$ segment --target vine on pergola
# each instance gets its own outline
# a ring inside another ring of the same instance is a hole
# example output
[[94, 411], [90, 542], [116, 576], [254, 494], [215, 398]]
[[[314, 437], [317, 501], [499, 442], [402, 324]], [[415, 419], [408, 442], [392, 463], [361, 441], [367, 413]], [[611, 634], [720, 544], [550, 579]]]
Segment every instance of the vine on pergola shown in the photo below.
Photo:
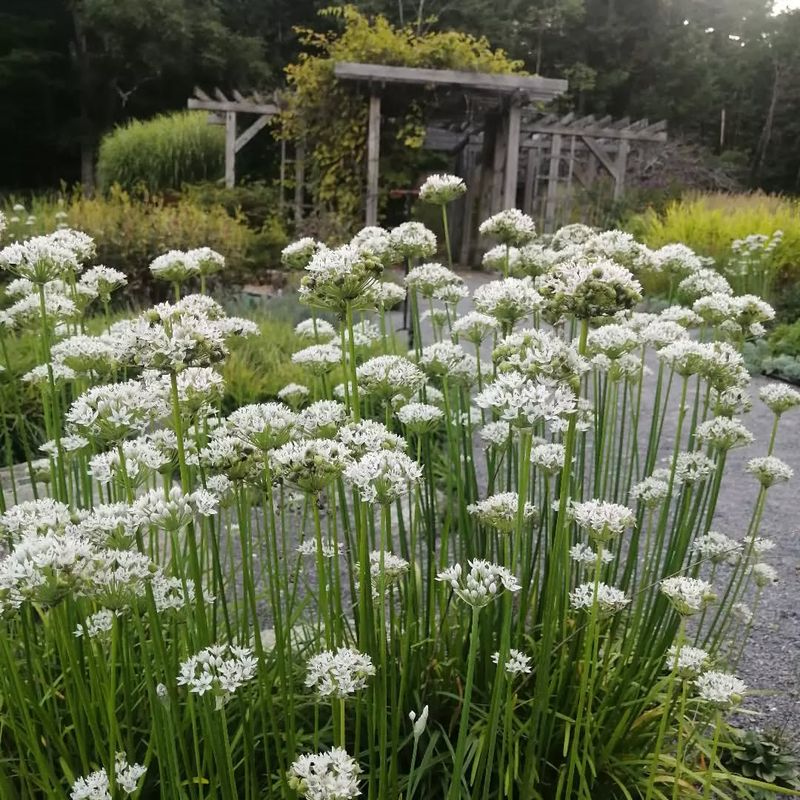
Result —
[[[322, 14], [342, 20], [342, 29], [336, 32], [323, 32], [299, 28], [300, 41], [308, 49], [286, 70], [289, 86], [288, 104], [281, 116], [282, 133], [285, 138], [306, 143], [306, 176], [316, 205], [337, 214], [345, 227], [354, 227], [361, 220], [365, 169], [368, 104], [367, 98], [334, 78], [334, 66], [338, 61], [365, 62], [397, 66], [465, 70], [495, 73], [523, 73], [522, 62], [510, 59], [502, 50], [492, 48], [487, 40], [455, 31], [418, 33], [412, 26], [396, 28], [383, 16], [368, 18], [351, 6], [329, 8]], [[420, 102], [419, 96], [393, 91], [390, 98], [390, 110], [384, 117], [381, 147], [381, 171], [386, 185], [409, 185], [414, 178], [418, 161], [411, 154], [420, 152], [423, 144], [428, 104]]]

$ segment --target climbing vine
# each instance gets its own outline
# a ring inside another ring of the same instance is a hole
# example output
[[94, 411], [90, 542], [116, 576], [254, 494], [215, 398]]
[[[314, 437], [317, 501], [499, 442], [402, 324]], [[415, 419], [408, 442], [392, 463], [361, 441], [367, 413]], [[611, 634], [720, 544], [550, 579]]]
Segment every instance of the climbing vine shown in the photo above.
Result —
[[[366, 96], [353, 83], [336, 81], [333, 65], [338, 61], [367, 62], [398, 66], [452, 69], [498, 73], [522, 73], [522, 62], [509, 59], [502, 50], [493, 49], [486, 39], [454, 31], [431, 31], [419, 33], [412, 27], [394, 27], [383, 15], [369, 18], [351, 6], [338, 6], [321, 12], [325, 17], [340, 22], [335, 31], [297, 30], [305, 50], [286, 70], [290, 90], [288, 105], [281, 117], [282, 133], [287, 139], [306, 140], [307, 176], [316, 206], [336, 214], [344, 227], [352, 228], [362, 219], [368, 104]], [[415, 179], [415, 167], [424, 139], [427, 105], [420, 91], [404, 93], [401, 88], [391, 94], [392, 112], [383, 119], [381, 143], [381, 169], [383, 188], [388, 185], [408, 185]]]

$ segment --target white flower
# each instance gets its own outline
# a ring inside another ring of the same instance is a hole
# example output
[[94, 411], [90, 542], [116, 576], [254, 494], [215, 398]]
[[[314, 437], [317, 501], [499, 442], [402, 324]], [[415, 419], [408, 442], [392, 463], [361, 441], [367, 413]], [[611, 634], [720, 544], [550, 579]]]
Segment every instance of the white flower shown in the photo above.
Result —
[[742, 551], [742, 544], [723, 534], [716, 531], [710, 531], [695, 541], [691, 550], [703, 559], [708, 559], [715, 563], [735, 563]]
[[342, 362], [342, 351], [337, 344], [315, 344], [294, 353], [291, 359], [293, 363], [308, 368], [314, 375], [322, 375], [330, 371]]
[[696, 427], [695, 435], [701, 441], [705, 441], [710, 445], [720, 450], [726, 450], [749, 445], [754, 441], [754, 437], [739, 420], [722, 416], [707, 420]]
[[298, 408], [310, 396], [310, 391], [308, 387], [297, 383], [289, 383], [277, 392], [278, 399], [286, 403], [294, 409]]
[[399, 225], [390, 231], [390, 238], [394, 249], [400, 257], [407, 259], [431, 257], [436, 251], [437, 245], [436, 235], [421, 223], [413, 221], [409, 221]]
[[422, 478], [422, 468], [404, 453], [382, 450], [375, 452], [368, 452], [357, 461], [350, 464], [345, 468], [344, 475], [345, 479], [357, 487], [363, 500], [368, 503], [389, 504], [411, 491], [412, 486]]
[[437, 205], [444, 205], [463, 195], [466, 191], [466, 186], [463, 180], [457, 176], [450, 174], [431, 174], [424, 182], [419, 190], [419, 197], [421, 201]]
[[210, 692], [215, 698], [215, 709], [220, 709], [238, 689], [256, 677], [258, 663], [251, 649], [229, 645], [213, 645], [202, 650], [181, 663], [177, 684], [187, 686], [189, 691], [200, 696]]
[[335, 437], [340, 428], [351, 418], [345, 405], [337, 401], [331, 400], [321, 400], [313, 403], [297, 414], [296, 419], [296, 425], [299, 433], [308, 438], [331, 438]]
[[173, 283], [182, 283], [194, 275], [199, 274], [198, 264], [186, 252], [178, 250], [171, 250], [154, 259], [150, 265], [150, 270], [154, 277]]
[[[353, 326], [353, 339], [355, 347], [367, 347], [371, 345], [379, 339], [381, 335], [377, 325], [369, 320], [362, 320]], [[350, 331], [346, 328], [344, 332], [345, 347], [349, 346], [350, 336]]]
[[747, 690], [746, 684], [738, 678], [731, 674], [717, 671], [708, 671], [698, 676], [695, 682], [698, 698], [719, 707], [727, 707], [739, 704]]
[[370, 656], [353, 649], [341, 647], [334, 651], [324, 651], [314, 656], [308, 661], [305, 683], [307, 687], [316, 689], [320, 697], [331, 697], [344, 698], [366, 688], [368, 678], [375, 675], [375, 668]]
[[336, 337], [336, 330], [331, 323], [323, 319], [308, 318], [299, 322], [295, 327], [294, 332], [299, 338], [313, 339], [316, 341], [328, 341]]
[[544, 443], [533, 447], [531, 453], [531, 462], [537, 467], [550, 474], [555, 474], [560, 472], [563, 468], [565, 460], [565, 445], [558, 443]]
[[391, 281], [377, 281], [369, 290], [374, 299], [376, 307], [384, 311], [387, 311], [397, 306], [406, 299], [407, 292], [405, 288]]
[[359, 795], [358, 778], [361, 770], [356, 761], [342, 748], [334, 748], [327, 752], [301, 756], [292, 763], [287, 775], [289, 788], [302, 794], [305, 800], [349, 800]]
[[446, 286], [463, 284], [463, 279], [447, 268], [437, 263], [424, 263], [411, 269], [405, 278], [406, 287], [418, 291], [423, 297], [432, 298], [435, 290]]
[[735, 617], [740, 620], [743, 624], [748, 625], [752, 623], [753, 619], [753, 612], [745, 603], [739, 602], [733, 605], [732, 610]]
[[397, 410], [396, 415], [400, 422], [407, 427], [409, 431], [416, 433], [425, 433], [435, 429], [444, 418], [444, 412], [436, 406], [423, 403], [407, 403]]
[[426, 384], [426, 377], [423, 371], [415, 364], [402, 356], [388, 355], [383, 355], [368, 360], [356, 368], [356, 375], [359, 386], [366, 396], [374, 396], [381, 400], [386, 401], [399, 395], [409, 398], [420, 390]]
[[624, 505], [593, 499], [583, 502], [571, 501], [569, 513], [577, 526], [586, 530], [591, 538], [604, 544], [635, 525], [635, 515], [633, 511]]
[[382, 423], [369, 419], [364, 419], [357, 422], [352, 422], [341, 427], [336, 434], [336, 440], [345, 446], [350, 456], [354, 459], [358, 459], [371, 452], [392, 451], [404, 451], [407, 445], [403, 438], [393, 433]]
[[281, 253], [281, 260], [284, 266], [290, 269], [304, 269], [308, 264], [320, 246], [318, 242], [310, 237], [304, 237], [284, 247]]
[[652, 476], [650, 476], [633, 486], [630, 491], [630, 499], [642, 502], [646, 508], [654, 508], [660, 504], [669, 494], [669, 485], [667, 481], [660, 480]]
[[474, 559], [469, 561], [470, 570], [465, 575], [460, 564], [456, 564], [439, 573], [435, 580], [449, 584], [455, 594], [465, 602], [475, 608], [481, 608], [489, 604], [504, 590], [512, 592], [517, 592], [522, 588], [516, 578], [504, 567], [484, 560]]
[[316, 556], [320, 551], [323, 558], [332, 558], [338, 555], [342, 555], [344, 551], [344, 544], [335, 542], [331, 539], [322, 539], [320, 544], [315, 539], [311, 538], [301, 542], [296, 549], [301, 555], [310, 556]]
[[415, 739], [419, 739], [427, 725], [429, 712], [428, 705], [425, 705], [417, 719], [417, 713], [413, 710], [409, 712], [409, 718], [413, 724], [413, 734]]
[[[58, 279], [71, 272], [77, 272], [80, 268], [80, 260], [75, 250], [51, 234], [50, 236], [37, 236], [22, 242], [13, 243], [0, 250], [0, 268], [8, 271], [20, 277], [30, 279], [35, 285], [42, 285], [52, 280]], [[33, 298], [37, 303], [39, 298]]]
[[610, 359], [617, 359], [638, 347], [640, 343], [639, 336], [630, 328], [621, 324], [609, 324], [589, 331], [587, 338], [587, 351], [590, 355], [601, 354]]
[[694, 483], [705, 479], [710, 476], [716, 467], [715, 462], [710, 459], [699, 451], [693, 451], [691, 452], [682, 452], [677, 455], [675, 467], [675, 480], [679, 483]]
[[284, 445], [292, 436], [298, 421], [297, 415], [281, 403], [272, 402], [242, 406], [231, 413], [225, 422], [225, 426], [229, 433], [239, 437], [263, 452]]
[[704, 580], [683, 576], [673, 576], [661, 581], [660, 590], [671, 602], [680, 615], [689, 615], [699, 612], [710, 602], [716, 599], [711, 584]]
[[[488, 271], [499, 271], [509, 274], [518, 274], [521, 270], [522, 263], [521, 252], [519, 248], [503, 244], [499, 244], [484, 253], [482, 260], [482, 266]], [[509, 267], [506, 271], [506, 265]]]
[[170, 459], [165, 459], [161, 450], [143, 438], [122, 442], [122, 449], [125, 461], [125, 470], [123, 474], [119, 450], [115, 449], [92, 456], [89, 463], [89, 470], [93, 477], [101, 484], [109, 484], [112, 480], [117, 482], [124, 487], [127, 480], [132, 486], [141, 485], [154, 470], [158, 470], [170, 464]]
[[533, 219], [516, 208], [510, 208], [497, 213], [480, 224], [479, 231], [481, 235], [491, 237], [504, 244], [520, 246], [526, 244], [535, 237], [536, 233]]
[[540, 421], [554, 422], [564, 416], [574, 413], [576, 409], [576, 397], [572, 390], [566, 386], [552, 385], [540, 380], [529, 378], [519, 372], [505, 372], [500, 374], [476, 396], [475, 402], [480, 408], [491, 409], [503, 420], [521, 428], [531, 428]]
[[85, 619], [83, 623], [78, 625], [74, 632], [74, 637], [79, 638], [85, 634], [92, 639], [101, 637], [112, 630], [113, 622], [115, 616], [115, 612], [109, 609], [103, 609], [91, 615]]
[[[581, 543], [577, 543], [570, 548], [570, 558], [579, 564], [587, 566], [597, 564], [598, 553], [588, 545]], [[608, 550], [603, 550], [602, 555], [602, 559], [603, 563], [609, 563], [614, 560], [614, 556], [612, 552]]]
[[708, 664], [710, 657], [708, 652], [700, 648], [686, 645], [681, 646], [680, 649], [674, 644], [669, 648], [665, 665], [665, 669], [669, 671], [675, 671], [683, 677], [692, 677], [698, 674]]
[[[495, 528], [502, 533], [509, 533], [514, 530], [518, 516], [519, 506], [518, 502], [519, 498], [517, 492], [506, 492], [491, 496], [467, 507], [467, 511], [485, 525]], [[532, 504], [525, 502], [523, 512], [523, 521], [533, 520], [536, 514], [536, 509]]]
[[[388, 551], [372, 551], [369, 556], [370, 570], [370, 578], [373, 598], [379, 598], [381, 587], [384, 591], [398, 582], [409, 570], [409, 562], [402, 558]], [[356, 570], [361, 567], [357, 563]]]
[[623, 591], [599, 581], [595, 588], [595, 583], [583, 583], [570, 593], [570, 604], [574, 610], [589, 610], [595, 605], [595, 601], [601, 616], [608, 616], [625, 608], [630, 602]]
[[659, 350], [674, 342], [686, 339], [688, 335], [686, 328], [676, 322], [659, 318], [651, 322], [644, 327], [641, 332], [641, 337], [642, 343]]
[[206, 246], [189, 250], [186, 255], [188, 259], [195, 264], [198, 273], [202, 275], [209, 275], [223, 270], [225, 266], [225, 258], [219, 253]]
[[750, 459], [747, 463], [745, 469], [756, 477], [763, 487], [767, 488], [779, 482], [787, 482], [792, 478], [794, 473], [792, 468], [784, 462], [778, 458], [773, 456], [767, 456]]
[[379, 258], [351, 245], [346, 245], [333, 249], [322, 246], [317, 249], [305, 269], [306, 273], [301, 281], [300, 298], [302, 302], [315, 307], [325, 308], [343, 315], [347, 307], [351, 309], [362, 309], [374, 307], [374, 301], [370, 294], [369, 290], [383, 271], [383, 264]]
[[593, 259], [604, 258], [615, 262], [634, 272], [637, 272], [654, 267], [655, 261], [653, 253], [645, 246], [636, 241], [632, 235], [626, 232], [618, 230], [607, 230], [594, 235], [584, 243], [582, 248], [583, 256], [591, 262]]
[[496, 421], [488, 423], [481, 428], [479, 432], [480, 437], [488, 447], [502, 447], [508, 444], [509, 440], [513, 435], [513, 431], [508, 422]]
[[678, 285], [678, 295], [691, 304], [701, 297], [714, 294], [732, 294], [732, 288], [724, 277], [712, 269], [703, 268], [685, 277]]
[[[71, 800], [111, 800], [110, 783], [105, 767], [84, 777], [80, 777], [73, 783], [70, 796]], [[136, 791], [139, 782], [146, 772], [146, 767], [138, 764], [128, 764], [125, 754], [117, 753], [115, 759], [115, 778], [116, 784], [125, 794], [130, 795]]]
[[162, 490], [152, 490], [137, 498], [131, 507], [131, 513], [137, 524], [162, 528], [169, 531], [178, 530], [192, 522], [197, 516], [211, 516], [215, 514], [218, 501], [216, 496], [205, 490], [201, 489], [185, 495], [179, 487], [172, 487], [166, 497]]
[[340, 475], [351, 459], [346, 447], [336, 442], [326, 439], [304, 439], [290, 442], [271, 452], [269, 456], [273, 471], [277, 478], [281, 479], [305, 491], [318, 492]]
[[661, 311], [658, 318], [662, 321], [677, 323], [686, 329], [694, 327], [699, 327], [702, 322], [701, 318], [692, 310], [680, 305], [673, 305]]
[[800, 392], [784, 384], [772, 383], [761, 388], [759, 392], [759, 397], [775, 414], [780, 415], [785, 412], [800, 405]]
[[702, 262], [693, 250], [681, 243], [674, 243], [665, 245], [653, 252], [654, 265], [658, 271], [666, 272], [678, 276], [682, 276], [699, 271], [703, 268]]
[[778, 573], [776, 569], [767, 563], [762, 562], [751, 565], [750, 572], [757, 587], [762, 588], [766, 586], [774, 584], [778, 582]]
[[[514, 648], [509, 648], [508, 657], [504, 665], [504, 671], [512, 677], [531, 674], [532, 670], [531, 663], [531, 657]], [[495, 664], [499, 664], [500, 656], [500, 652], [495, 652], [492, 656], [492, 660]]]
[[494, 317], [502, 324], [508, 327], [512, 327], [521, 319], [542, 307], [542, 298], [534, 287], [533, 282], [529, 277], [523, 278], [505, 278], [504, 280], [492, 281], [478, 287], [474, 292], [473, 301], [477, 311]]
[[97, 265], [85, 271], [81, 276], [79, 283], [83, 286], [90, 289], [106, 303], [110, 298], [110, 293], [116, 289], [127, 285], [127, 279], [125, 275], [118, 270], [101, 265]]
[[41, 498], [36, 500], [24, 501], [7, 509], [0, 517], [0, 533], [14, 541], [25, 535], [61, 531], [71, 522], [71, 512], [68, 505], [50, 498]]
[[499, 322], [495, 317], [476, 311], [472, 311], [463, 315], [454, 321], [451, 327], [451, 333], [458, 338], [462, 337], [472, 343], [478, 345], [491, 333], [495, 331], [499, 328]]
[[581, 375], [591, 369], [588, 361], [579, 354], [574, 346], [565, 342], [557, 335], [548, 331], [532, 329], [524, 329], [503, 338], [492, 354], [500, 371], [518, 371], [531, 378], [542, 377], [555, 381], [561, 381], [576, 389]]

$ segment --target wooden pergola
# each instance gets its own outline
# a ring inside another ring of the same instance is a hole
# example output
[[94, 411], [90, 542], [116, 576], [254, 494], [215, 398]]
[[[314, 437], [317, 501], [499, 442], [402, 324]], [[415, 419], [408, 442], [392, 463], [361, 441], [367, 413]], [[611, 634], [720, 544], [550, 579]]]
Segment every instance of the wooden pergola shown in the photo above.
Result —
[[356, 82], [366, 86], [369, 92], [369, 102], [365, 223], [370, 226], [377, 223], [378, 205], [381, 111], [381, 96], [389, 87], [401, 85], [448, 93], [462, 100], [471, 101], [482, 110], [496, 130], [495, 166], [498, 179], [499, 194], [504, 208], [515, 204], [517, 177], [519, 166], [522, 111], [526, 105], [550, 101], [568, 89], [567, 80], [527, 76], [402, 67], [363, 63], [339, 62], [334, 67], [334, 74], [338, 80]]

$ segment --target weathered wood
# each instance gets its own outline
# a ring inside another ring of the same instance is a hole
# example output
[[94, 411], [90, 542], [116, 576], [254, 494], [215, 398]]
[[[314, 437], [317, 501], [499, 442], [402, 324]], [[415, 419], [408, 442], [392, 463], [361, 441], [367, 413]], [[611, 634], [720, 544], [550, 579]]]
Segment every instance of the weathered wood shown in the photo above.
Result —
[[236, 143], [236, 111], [228, 111], [225, 116], [225, 185], [229, 188], [233, 187], [235, 183], [235, 165]]
[[427, 69], [352, 62], [339, 62], [334, 65], [334, 74], [337, 79], [364, 81], [375, 83], [394, 83], [431, 86], [448, 86], [462, 88], [472, 92], [487, 92], [495, 94], [520, 95], [539, 100], [551, 99], [565, 92], [568, 88], [568, 81], [561, 79], [553, 79], [534, 76], [526, 76], [437, 69]]
[[533, 214], [533, 197], [535, 173], [535, 166], [536, 168], [535, 158], [538, 158], [538, 152], [532, 149], [528, 150], [524, 181], [523, 203], [522, 210], [526, 213]]
[[302, 139], [296, 143], [295, 154], [295, 176], [294, 199], [294, 214], [295, 226], [299, 225], [303, 217], [303, 207], [305, 184], [305, 143]]
[[614, 191], [613, 198], [618, 201], [623, 195], [626, 175], [629, 146], [628, 140], [620, 143], [620, 148], [617, 156], [616, 167]]
[[553, 226], [558, 196], [558, 184], [560, 164], [560, 155], [562, 142], [562, 138], [560, 134], [554, 134], [550, 155], [547, 190], [544, 217], [544, 225], [546, 232], [550, 232]]
[[654, 126], [639, 130], [632, 130], [628, 128], [621, 129], [605, 126], [600, 126], [596, 124], [583, 126], [562, 125], [557, 123], [547, 124], [536, 122], [523, 125], [523, 132], [526, 137], [535, 134], [545, 134], [552, 135], [559, 134], [568, 136], [578, 133], [595, 138], [601, 138], [636, 141], [662, 143], [667, 141], [667, 133], [663, 131], [653, 130]]
[[380, 110], [381, 100], [378, 94], [370, 94], [369, 107], [367, 145], [367, 179], [365, 225], [377, 225], [378, 213], [379, 162], [380, 148], [380, 127], [381, 123]]
[[509, 108], [507, 119], [507, 130], [503, 200], [504, 208], [508, 209], [516, 207], [516, 197], [518, 178], [519, 164], [521, 109], [518, 103], [512, 102]]
[[504, 206], [504, 169], [506, 162], [507, 146], [508, 120], [504, 117], [499, 120], [495, 141], [493, 157], [489, 214], [493, 214], [501, 210]]
[[274, 104], [269, 103], [265, 104], [235, 101], [203, 100], [195, 98], [189, 98], [187, 101], [187, 108], [191, 110], [201, 110], [258, 114], [273, 116], [279, 114], [279, 108]]
[[617, 168], [615, 162], [611, 160], [600, 145], [592, 138], [588, 136], [581, 136], [582, 140], [591, 152], [608, 172], [610, 176], [615, 177]]
[[235, 145], [235, 152], [239, 152], [252, 138], [268, 124], [271, 118], [270, 116], [265, 115], [258, 118], [241, 134], [236, 138]]

